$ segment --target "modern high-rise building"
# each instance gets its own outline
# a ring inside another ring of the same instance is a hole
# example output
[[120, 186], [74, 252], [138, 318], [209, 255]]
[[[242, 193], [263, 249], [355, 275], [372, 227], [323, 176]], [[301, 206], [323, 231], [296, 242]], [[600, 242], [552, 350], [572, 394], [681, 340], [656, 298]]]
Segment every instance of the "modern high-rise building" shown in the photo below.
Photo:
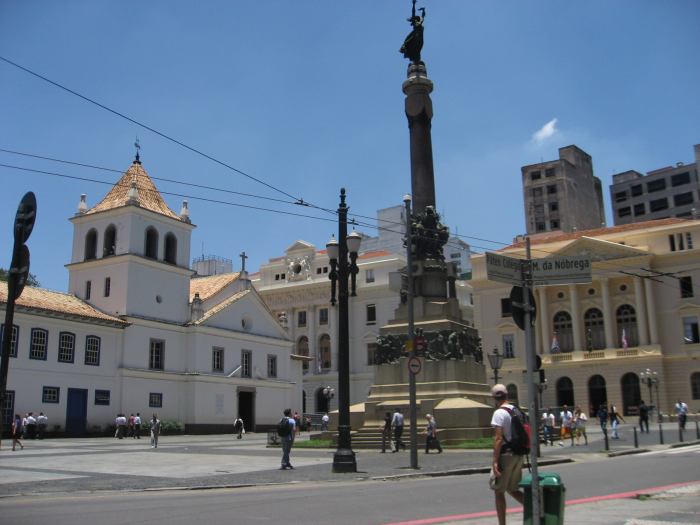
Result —
[[671, 217], [692, 217], [694, 208], [698, 209], [698, 201], [700, 201], [700, 182], [697, 175], [700, 170], [700, 144], [694, 146], [695, 162], [688, 164], [679, 161], [675, 167], [670, 166], [649, 172], [645, 175], [633, 170], [614, 175], [610, 191], [615, 226]]
[[527, 230], [527, 235], [543, 234], [548, 232], [567, 233], [605, 227], [605, 218], [601, 180], [594, 176], [591, 156], [576, 146], [572, 145], [559, 149], [559, 159], [521, 167]]

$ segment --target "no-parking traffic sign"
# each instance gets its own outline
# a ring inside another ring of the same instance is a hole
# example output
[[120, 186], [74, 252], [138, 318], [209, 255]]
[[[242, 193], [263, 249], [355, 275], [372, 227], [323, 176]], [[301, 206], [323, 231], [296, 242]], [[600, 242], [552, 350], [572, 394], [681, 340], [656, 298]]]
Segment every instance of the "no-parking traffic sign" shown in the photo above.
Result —
[[422, 364], [420, 360], [416, 357], [412, 357], [408, 362], [408, 366], [409, 370], [412, 374], [416, 375], [420, 372], [422, 368]]

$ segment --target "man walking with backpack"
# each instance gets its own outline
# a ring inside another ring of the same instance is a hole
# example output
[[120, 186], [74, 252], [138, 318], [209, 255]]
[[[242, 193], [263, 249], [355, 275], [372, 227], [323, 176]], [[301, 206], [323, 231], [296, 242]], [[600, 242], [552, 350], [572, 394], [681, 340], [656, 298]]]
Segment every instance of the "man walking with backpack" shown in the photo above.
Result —
[[278, 433], [282, 445], [283, 453], [280, 470], [291, 469], [295, 468], [289, 463], [289, 457], [296, 431], [296, 427], [294, 419], [290, 417], [293, 411], [289, 408], [284, 410], [284, 416], [280, 421], [278, 425]]
[[[492, 390], [492, 396], [499, 407], [494, 413], [491, 424], [495, 431], [493, 463], [490, 479], [490, 488], [495, 491], [496, 508], [499, 525], [506, 525], [506, 505], [505, 492], [509, 494], [522, 505], [525, 498], [523, 492], [519, 490], [519, 484], [522, 478], [522, 468], [525, 453], [522, 433], [527, 434], [522, 427], [522, 419], [514, 424], [513, 418], [524, 416], [520, 409], [508, 402], [507, 388], [502, 384], [496, 384]], [[517, 423], [519, 432], [513, 432]]]

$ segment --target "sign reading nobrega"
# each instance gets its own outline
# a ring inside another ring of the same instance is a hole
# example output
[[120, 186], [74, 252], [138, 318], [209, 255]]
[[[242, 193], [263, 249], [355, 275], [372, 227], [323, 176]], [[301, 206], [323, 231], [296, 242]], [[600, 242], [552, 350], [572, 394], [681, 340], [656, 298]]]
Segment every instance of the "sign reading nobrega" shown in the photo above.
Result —
[[521, 259], [499, 255], [491, 252], [485, 252], [486, 259], [487, 279], [492, 281], [519, 286], [522, 284]]
[[532, 286], [549, 286], [569, 284], [583, 284], [592, 282], [592, 269], [591, 258], [587, 256], [565, 256], [561, 257], [536, 259], [532, 259]]

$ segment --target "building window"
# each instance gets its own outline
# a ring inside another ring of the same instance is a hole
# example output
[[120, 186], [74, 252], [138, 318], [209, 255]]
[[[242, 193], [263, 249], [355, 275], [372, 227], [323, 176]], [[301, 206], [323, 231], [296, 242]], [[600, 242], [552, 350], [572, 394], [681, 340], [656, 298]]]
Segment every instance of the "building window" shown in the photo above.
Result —
[[59, 403], [60, 387], [50, 387], [44, 386], [43, 389], [42, 399], [42, 403]]
[[687, 193], [678, 194], [673, 197], [674, 201], [674, 205], [675, 207], [691, 204], [694, 202], [693, 192], [685, 192]]
[[59, 336], [59, 343], [58, 362], [68, 362], [72, 363], [74, 360], [75, 336], [74, 334], [65, 332], [61, 332]]
[[158, 408], [162, 407], [162, 400], [163, 394], [161, 393], [149, 393], [149, 407], [156, 407]]
[[573, 351], [573, 338], [572, 319], [569, 313], [565, 311], [560, 311], [553, 317], [553, 324], [554, 332], [557, 337], [558, 344], [561, 352], [566, 353]]
[[502, 339], [504, 355], [504, 358], [511, 359], [515, 358], [514, 345], [514, 335], [508, 334], [509, 335], [504, 335]]
[[658, 199], [650, 201], [650, 212], [654, 212], [663, 210], [668, 209], [668, 199], [666, 198], [660, 198], [662, 199]]
[[158, 340], [151, 340], [150, 343], [149, 369], [154, 370], [164, 370], [164, 341]]
[[86, 300], [90, 300], [91, 296], [91, 282], [89, 279], [87, 282], [86, 280], [85, 294]]
[[545, 170], [545, 176], [548, 178], [554, 177], [555, 175], [555, 170], [554, 168], [550, 168]]
[[99, 366], [100, 358], [100, 338], [95, 336], [88, 336], [86, 339], [86, 345], [85, 364]]
[[95, 390], [95, 394], [94, 403], [96, 405], [101, 405], [106, 406], [110, 405], [111, 396], [110, 391], [106, 390]]
[[212, 350], [212, 372], [223, 372], [224, 368], [223, 360], [224, 358], [224, 348], [214, 347]]
[[558, 220], [552, 220], [551, 222], [550, 220], [551, 229], [559, 229], [560, 227], [560, 221]]
[[319, 324], [322, 325], [328, 325], [329, 319], [329, 312], [328, 308], [321, 308], [319, 311]]
[[532, 193], [533, 197], [538, 197], [542, 196], [543, 192], [543, 188], [542, 187], [532, 188]]
[[378, 345], [375, 343], [367, 343], [367, 365], [374, 365], [378, 364], [377, 359], [377, 349]]
[[276, 378], [277, 376], [277, 357], [275, 356], [268, 356], [267, 363], [267, 373], [268, 377]]
[[558, 193], [557, 192], [557, 186], [555, 185], [551, 185], [547, 186], [547, 194], [549, 195]]
[[157, 259], [158, 253], [158, 234], [155, 228], [150, 227], [146, 230], [145, 239], [145, 245], [144, 252], [146, 257], [153, 259]]
[[546, 225], [544, 221], [540, 222], [537, 222], [536, 224], [536, 228], [538, 232], [541, 231], [545, 231], [546, 227]]
[[535, 206], [535, 212], [538, 213], [544, 213], [544, 204], [539, 204]]
[[630, 192], [632, 197], [639, 196], [643, 194], [643, 188], [641, 184], [636, 184], [638, 185], [632, 185], [630, 188]]
[[541, 171], [535, 171], [531, 173], [531, 180], [537, 180], [541, 179]]
[[109, 225], [105, 231], [103, 245], [103, 257], [114, 255], [116, 250], [116, 227], [113, 225]]
[[366, 272], [366, 283], [370, 283], [375, 282], [375, 276], [374, 269], [367, 269]]
[[671, 183], [672, 187], [675, 187], [688, 184], [690, 183], [690, 176], [689, 172], [679, 174], [671, 176]]
[[684, 332], [684, 338], [686, 344], [695, 344], [700, 343], [700, 332], [698, 328], [698, 322], [697, 317], [689, 317], [687, 318], [683, 318]]
[[177, 261], [177, 240], [174, 234], [168, 233], [165, 237], [165, 243], [164, 258], [165, 262], [176, 265]]
[[595, 350], [605, 349], [604, 318], [602, 312], [596, 308], [590, 308], [584, 315], [584, 324], [586, 331], [587, 343], [587, 350], [589, 347]]
[[644, 215], [646, 212], [644, 203], [642, 203], [634, 205], [634, 215], [637, 216]]
[[111, 286], [111, 279], [112, 278], [109, 277], [105, 278], [104, 287], [104, 297], [108, 297], [110, 296]]
[[84, 260], [91, 260], [96, 259], [97, 247], [97, 232], [95, 229], [91, 229], [87, 234], [85, 240], [85, 247]]
[[615, 193], [615, 202], [622, 202], [627, 200], [627, 191], [623, 191]]
[[[11, 334], [10, 353], [10, 357], [17, 357], [17, 346], [19, 327], [13, 324]], [[5, 325], [3, 324], [1, 328], [0, 337], [0, 342], [4, 338], [5, 332]]]
[[666, 182], [664, 178], [656, 180], [647, 183], [647, 192], [650, 193], [666, 190]]
[[252, 353], [244, 349], [241, 353], [241, 376], [247, 378], [251, 377], [251, 369]]
[[691, 396], [693, 400], [700, 400], [700, 372], [695, 372], [690, 376], [691, 390]]
[[319, 341], [319, 348], [321, 368], [325, 370], [330, 370], [332, 365], [331, 356], [331, 342], [329, 334], [323, 334]]
[[510, 298], [502, 298], [501, 301], [501, 317], [503, 318], [508, 317], [512, 317], [511, 307], [511, 303]]
[[306, 327], [307, 323], [307, 312], [305, 311], [299, 311], [298, 314], [298, 327]]
[[618, 217], [623, 217], [631, 215], [631, 208], [630, 206], [626, 206], [618, 209]]
[[692, 279], [693, 278], [689, 276], [679, 277], [680, 286], [681, 298], [690, 298], [694, 297]]
[[31, 342], [30, 359], [46, 360], [47, 358], [46, 349], [48, 337], [48, 331], [41, 329], [32, 329]]
[[[303, 336], [298, 340], [297, 347], [297, 355], [309, 357], [309, 345], [307, 336]], [[309, 371], [309, 362], [305, 359], [302, 364], [302, 371]]]
[[616, 312], [617, 330], [618, 342], [620, 349], [622, 346], [622, 336], [624, 331], [628, 347], [636, 347], [638, 344], [637, 325], [635, 309], [630, 305], [626, 304], [619, 307]]
[[3, 425], [11, 425], [14, 420], [14, 405], [15, 393], [14, 391], [6, 390], [5, 395], [5, 401], [2, 407], [2, 416], [1, 420]]
[[366, 321], [367, 325], [372, 325], [376, 324], [377, 319], [376, 314], [376, 305], [374, 304], [370, 304], [366, 305]]
[[549, 203], [549, 211], [551, 212], [558, 211], [558, 202], [552, 202], [554, 203]]

